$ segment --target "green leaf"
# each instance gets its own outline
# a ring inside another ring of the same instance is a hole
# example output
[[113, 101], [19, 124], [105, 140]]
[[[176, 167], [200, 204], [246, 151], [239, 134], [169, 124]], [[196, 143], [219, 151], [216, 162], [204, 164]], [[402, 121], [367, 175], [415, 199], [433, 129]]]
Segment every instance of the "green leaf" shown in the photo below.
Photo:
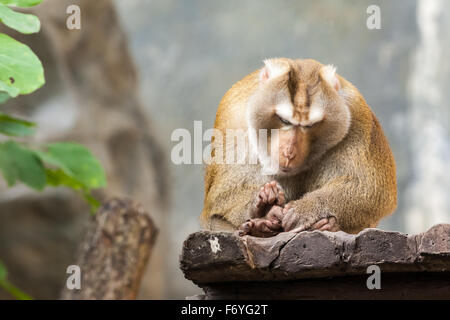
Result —
[[28, 295], [13, 285], [7, 280], [7, 276], [8, 276], [7, 270], [3, 263], [0, 260], [0, 287], [7, 291], [9, 293], [14, 297], [17, 299], [22, 300], [32, 300], [32, 298]]
[[16, 118], [0, 112], [0, 133], [10, 136], [15, 136], [19, 137], [28, 136], [34, 134], [36, 125], [35, 123]]
[[7, 183], [10, 187], [15, 184], [18, 179], [35, 190], [41, 190], [45, 187], [46, 181], [46, 177], [45, 170], [41, 161], [34, 151], [26, 148], [13, 141], [8, 141], [0, 145], [0, 168]]
[[0, 281], [0, 287], [1, 287], [10, 294], [14, 297], [19, 300], [33, 300], [33, 298], [16, 287], [6, 280], [2, 281]]
[[5, 5], [0, 3], [0, 22], [4, 23], [7, 26], [19, 32], [26, 34], [37, 33], [40, 29], [40, 23], [39, 18], [34, 15], [17, 12], [14, 11]]
[[0, 281], [6, 280], [7, 278], [7, 274], [8, 276], [7, 270], [3, 263], [0, 260]]
[[47, 146], [47, 152], [38, 152], [39, 157], [45, 162], [59, 168], [67, 175], [73, 178], [82, 184], [85, 188], [90, 189], [99, 188], [106, 185], [106, 180], [103, 169], [99, 162], [86, 147], [75, 143], [53, 143], [48, 145]]
[[61, 186], [65, 186], [78, 191], [84, 189], [84, 185], [80, 182], [74, 178], [66, 174], [63, 170], [59, 169], [52, 169], [46, 168], [46, 176], [47, 184], [54, 187]]
[[43, 1], [41, 0], [0, 0], [0, 3], [7, 5], [14, 5], [20, 7], [31, 7], [41, 3]]
[[42, 64], [38, 58], [29, 47], [17, 41], [5, 34], [0, 33], [0, 91], [7, 91], [11, 97], [15, 97], [18, 94], [28, 94], [34, 91], [40, 87], [45, 83], [44, 72]]
[[[1, 104], [7, 101], [8, 99], [9, 101], [10, 95], [8, 93], [0, 91], [0, 104]], [[0, 86], [1, 84], [3, 82], [0, 82]]]
[[55, 187], [59, 186], [63, 186], [68, 187], [80, 192], [84, 198], [86, 202], [90, 205], [90, 209], [92, 213], [96, 212], [100, 206], [100, 202], [92, 196], [89, 189], [87, 188], [80, 182], [76, 179], [66, 174], [63, 170], [59, 169], [50, 169], [46, 168], [47, 180], [47, 184]]
[[15, 97], [19, 94], [19, 89], [1, 81], [0, 82], [0, 92], [6, 93], [8, 96]]
[[91, 213], [95, 215], [95, 214], [98, 210], [100, 207], [101, 203], [89, 192], [85, 192], [84, 191], [83, 196], [86, 202], [90, 205], [90, 209]]

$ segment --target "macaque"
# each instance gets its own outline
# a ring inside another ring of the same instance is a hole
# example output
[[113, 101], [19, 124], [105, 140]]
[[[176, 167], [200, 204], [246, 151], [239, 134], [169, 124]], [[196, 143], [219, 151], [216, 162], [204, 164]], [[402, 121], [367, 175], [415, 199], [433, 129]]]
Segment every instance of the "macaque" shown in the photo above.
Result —
[[[263, 67], [234, 84], [221, 101], [216, 115], [215, 128], [226, 138], [228, 129], [241, 129], [245, 134], [247, 157], [257, 157], [257, 162], [228, 164], [220, 162], [213, 162], [206, 166], [204, 206], [201, 217], [202, 226], [206, 229], [220, 231], [236, 231], [241, 235], [268, 237], [287, 231], [298, 232], [309, 230], [336, 231], [341, 230], [348, 233], [357, 233], [365, 228], [377, 226], [379, 220], [393, 212], [397, 202], [396, 170], [393, 156], [380, 124], [360, 93], [352, 84], [337, 74], [334, 67], [311, 60], [278, 58], [265, 60]], [[257, 146], [260, 129], [267, 129], [267, 149], [263, 150]], [[212, 144], [212, 156], [218, 146], [223, 146], [226, 152], [234, 152], [233, 143], [227, 142]], [[271, 132], [276, 132], [278, 152], [268, 153], [268, 149], [273, 148], [271, 142], [276, 136]], [[279, 163], [276, 169], [268, 168], [271, 161]]]

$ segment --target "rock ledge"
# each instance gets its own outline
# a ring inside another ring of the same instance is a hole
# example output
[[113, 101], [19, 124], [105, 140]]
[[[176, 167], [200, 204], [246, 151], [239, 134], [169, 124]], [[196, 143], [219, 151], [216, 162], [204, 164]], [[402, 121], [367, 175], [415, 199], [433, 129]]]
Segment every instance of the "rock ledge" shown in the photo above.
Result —
[[[193, 297], [202, 299], [223, 298], [271, 298], [344, 298], [348, 297], [365, 298], [425, 298], [429, 297], [450, 298], [450, 224], [438, 224], [424, 233], [413, 235], [367, 228], [355, 236], [341, 232], [321, 232], [283, 233], [271, 238], [259, 238], [247, 236], [241, 238], [231, 233], [202, 231], [190, 235], [184, 243], [180, 261], [180, 265], [185, 277], [204, 289], [206, 295]], [[365, 284], [369, 275], [365, 272], [370, 265], [378, 265], [381, 270], [381, 278], [385, 286], [380, 290], [369, 290]]]

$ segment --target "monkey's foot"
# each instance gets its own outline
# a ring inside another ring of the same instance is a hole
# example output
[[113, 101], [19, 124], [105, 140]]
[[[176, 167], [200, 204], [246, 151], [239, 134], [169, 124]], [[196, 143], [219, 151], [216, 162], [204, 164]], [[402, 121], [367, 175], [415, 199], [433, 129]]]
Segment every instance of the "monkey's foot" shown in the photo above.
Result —
[[330, 217], [328, 218], [323, 218], [319, 220], [312, 225], [308, 227], [304, 225], [302, 225], [291, 230], [289, 231], [293, 232], [297, 232], [296, 233], [304, 231], [315, 231], [313, 230], [326, 231], [335, 232], [340, 230], [335, 217]]
[[309, 228], [308, 230], [312, 230], [329, 231], [334, 232], [339, 231], [339, 227], [337, 223], [337, 221], [335, 217], [328, 217], [330, 218], [325, 218], [318, 221]]
[[285, 197], [284, 192], [280, 185], [276, 181], [272, 181], [265, 184], [260, 190], [257, 196], [256, 203], [256, 210], [252, 213], [252, 217], [256, 218], [257, 217], [261, 217], [265, 216], [268, 211], [269, 211], [270, 207], [276, 205], [282, 207], [285, 203]]
[[256, 218], [248, 220], [239, 227], [238, 232], [239, 236], [249, 235], [257, 237], [271, 237], [283, 231], [282, 230], [281, 224], [283, 212], [283, 208], [279, 206], [273, 206], [265, 218]]
[[251, 219], [242, 224], [239, 228], [238, 233], [239, 236], [249, 235], [257, 237], [271, 237], [277, 234], [282, 231], [280, 227], [275, 227], [271, 221], [267, 219], [261, 218], [254, 218], [256, 219]]
[[283, 208], [282, 217], [282, 227], [284, 231], [297, 232], [318, 230], [323, 231], [328, 231], [335, 232], [340, 230], [336, 217], [331, 216], [324, 218], [318, 218], [314, 219], [314, 217], [301, 214], [295, 211], [295, 209], [291, 203], [289, 203]]

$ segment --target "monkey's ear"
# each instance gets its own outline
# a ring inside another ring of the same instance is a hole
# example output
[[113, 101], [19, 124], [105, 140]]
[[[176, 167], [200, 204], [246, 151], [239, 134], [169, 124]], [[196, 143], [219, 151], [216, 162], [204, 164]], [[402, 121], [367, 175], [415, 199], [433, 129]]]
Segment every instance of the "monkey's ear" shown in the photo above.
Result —
[[260, 74], [260, 81], [267, 81], [267, 80], [275, 78], [285, 74], [289, 72], [289, 64], [285, 61], [283, 61], [279, 59], [265, 59], [264, 62], [265, 66], [261, 69]]
[[320, 77], [321, 77], [323, 81], [327, 82], [329, 86], [333, 88], [337, 91], [339, 91], [341, 86], [338, 78], [336, 74], [336, 69], [337, 68], [332, 65], [326, 65], [321, 68], [320, 73]]

